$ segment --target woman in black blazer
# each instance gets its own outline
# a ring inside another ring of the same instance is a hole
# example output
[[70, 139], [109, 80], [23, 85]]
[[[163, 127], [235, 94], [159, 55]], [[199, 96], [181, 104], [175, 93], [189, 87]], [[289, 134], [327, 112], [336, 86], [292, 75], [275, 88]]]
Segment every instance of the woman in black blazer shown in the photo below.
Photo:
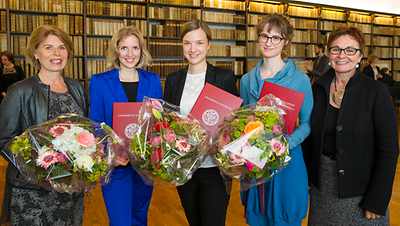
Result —
[[370, 54], [368, 57], [367, 61], [369, 62], [369, 65], [365, 66], [362, 71], [363, 74], [368, 76], [375, 80], [378, 80], [383, 78], [382, 74], [381, 76], [380, 68], [377, 66], [376, 65], [378, 61], [378, 59], [377, 55], [373, 54]]
[[320, 79], [313, 84], [314, 107], [311, 117], [311, 133], [303, 144], [303, 150], [310, 183], [310, 192], [309, 225], [390, 225], [388, 206], [391, 196], [399, 150], [397, 120], [396, 113], [386, 85], [366, 77], [357, 67], [362, 58], [365, 45], [364, 35], [356, 28], [341, 27], [333, 31], [328, 39], [329, 56], [331, 67]]
[[[237, 78], [232, 70], [216, 67], [206, 62], [207, 51], [210, 47], [212, 42], [211, 31], [207, 24], [199, 20], [195, 20], [185, 23], [181, 30], [180, 37], [182, 42], [184, 55], [189, 64], [186, 68], [182, 69], [167, 76], [164, 93], [164, 100], [174, 104], [180, 106], [182, 114], [186, 115], [189, 113], [206, 82], [207, 82], [239, 97], [236, 84]], [[225, 226], [225, 221], [227, 208], [230, 196], [227, 194], [223, 178], [210, 155], [187, 183], [177, 188], [188, 222], [192, 226]]]
[[14, 57], [12, 53], [8, 51], [2, 51], [0, 55], [1, 59], [0, 76], [0, 104], [6, 95], [6, 92], [8, 88], [8, 87], [16, 82], [23, 80], [26, 77], [21, 66], [15, 65]]

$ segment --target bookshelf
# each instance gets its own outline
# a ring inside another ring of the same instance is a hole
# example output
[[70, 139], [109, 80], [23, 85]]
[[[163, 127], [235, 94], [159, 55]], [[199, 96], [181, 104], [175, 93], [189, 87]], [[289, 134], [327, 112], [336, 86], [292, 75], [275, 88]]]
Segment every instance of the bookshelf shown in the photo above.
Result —
[[238, 77], [250, 71], [262, 57], [258, 49], [258, 38], [256, 26], [260, 20], [268, 14], [274, 12], [287, 16], [290, 22], [295, 28], [295, 35], [291, 44], [285, 47], [291, 59], [295, 60], [300, 69], [305, 72], [304, 60], [315, 58], [313, 50], [315, 44], [319, 42], [326, 43], [331, 31], [338, 27], [347, 25], [356, 27], [365, 33], [367, 45], [361, 66], [367, 65], [366, 59], [371, 52], [379, 56], [379, 67], [387, 67], [391, 69], [396, 80], [400, 80], [400, 20], [394, 15], [386, 15], [360, 11], [355, 11], [307, 3], [301, 5], [288, 3], [292, 1], [232, 0], [123, 0], [116, 1], [97, 0], [0, 0], [0, 51], [9, 50], [15, 54], [16, 64], [22, 65], [27, 75], [33, 75], [38, 71], [26, 63], [24, 55], [27, 40], [32, 30], [41, 25], [48, 24], [57, 26], [69, 33], [74, 43], [74, 62], [63, 70], [64, 75], [81, 80], [87, 89], [92, 74], [106, 71], [105, 56], [113, 34], [121, 27], [134, 24], [142, 33], [145, 39], [145, 43], [154, 59], [153, 67], [143, 69], [159, 73], [161, 80], [165, 79], [167, 74], [180, 69], [187, 65], [182, 53], [182, 46], [179, 39], [179, 32], [184, 23], [193, 19], [202, 19], [211, 27], [214, 41], [207, 55], [207, 61], [217, 66], [232, 69]]

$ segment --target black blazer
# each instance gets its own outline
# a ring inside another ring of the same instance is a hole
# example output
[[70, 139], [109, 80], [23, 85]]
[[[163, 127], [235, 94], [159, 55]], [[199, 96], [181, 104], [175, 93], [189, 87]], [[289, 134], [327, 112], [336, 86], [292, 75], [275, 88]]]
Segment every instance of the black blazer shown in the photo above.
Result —
[[[369, 63], [369, 65], [365, 66], [362, 71], [363, 74], [374, 79], [374, 72], [372, 67]], [[379, 75], [380, 73], [380, 69], [377, 65], [376, 67], [377, 68]]]
[[15, 83], [15, 82], [23, 80], [25, 77], [25, 75], [23, 71], [22, 67], [18, 66], [19, 65], [14, 65], [14, 67], [18, 76], [14, 76], [16, 77], [12, 79], [14, 80], [4, 81], [5, 80], [1, 77], [3, 76], [3, 71], [4, 67], [2, 66], [0, 66], [0, 93], [2, 92], [6, 92], [9, 86]]
[[329, 64], [329, 59], [326, 55], [322, 55], [320, 59], [316, 59], [315, 62], [313, 69], [309, 74], [315, 83], [316, 79], [317, 80], [331, 68]]
[[[215, 67], [211, 64], [207, 62], [207, 68], [205, 82], [209, 83], [230, 93], [234, 95], [239, 96], [238, 90], [236, 85], [237, 79], [233, 71], [229, 69]], [[180, 106], [180, 104], [187, 74], [187, 67], [178, 71], [168, 74], [167, 77], [164, 90], [164, 100], [173, 104]]]
[[[396, 112], [386, 85], [363, 75], [359, 69], [351, 79], [346, 86], [345, 92], [337, 120], [336, 129], [336, 143], [338, 171], [343, 170], [338, 174], [339, 198], [365, 196], [360, 204], [362, 208], [383, 216], [388, 206], [391, 196], [399, 150], [397, 122]], [[331, 69], [313, 84], [314, 107], [311, 117], [311, 133], [302, 146], [310, 182], [320, 189], [320, 159], [324, 142], [324, 131], [327, 118], [327, 110], [329, 106], [329, 92], [331, 83], [335, 75], [335, 70]]]

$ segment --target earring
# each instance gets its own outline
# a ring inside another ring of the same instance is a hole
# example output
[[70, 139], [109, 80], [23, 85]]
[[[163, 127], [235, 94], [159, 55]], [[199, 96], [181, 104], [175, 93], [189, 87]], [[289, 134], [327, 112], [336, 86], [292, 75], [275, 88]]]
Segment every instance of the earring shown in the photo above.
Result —
[[328, 62], [328, 65], [331, 66], [330, 62]]
[[357, 63], [356, 68], [359, 68], [359, 64], [358, 65]]

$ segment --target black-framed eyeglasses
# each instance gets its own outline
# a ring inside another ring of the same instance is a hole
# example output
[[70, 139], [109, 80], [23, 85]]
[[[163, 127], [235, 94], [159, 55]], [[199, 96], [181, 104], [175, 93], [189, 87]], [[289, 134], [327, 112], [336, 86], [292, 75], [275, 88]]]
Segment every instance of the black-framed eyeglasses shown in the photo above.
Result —
[[358, 52], [356, 51], [360, 51], [361, 50], [356, 48], [350, 47], [344, 48], [344, 49], [337, 47], [331, 47], [330, 46], [329, 51], [332, 55], [338, 55], [343, 51], [346, 55], [351, 56], [355, 55]]
[[265, 34], [261, 33], [258, 37], [259, 37], [259, 41], [262, 43], [266, 43], [270, 39], [272, 44], [277, 45], [283, 40], [286, 39], [278, 36], [274, 36], [270, 37]]

